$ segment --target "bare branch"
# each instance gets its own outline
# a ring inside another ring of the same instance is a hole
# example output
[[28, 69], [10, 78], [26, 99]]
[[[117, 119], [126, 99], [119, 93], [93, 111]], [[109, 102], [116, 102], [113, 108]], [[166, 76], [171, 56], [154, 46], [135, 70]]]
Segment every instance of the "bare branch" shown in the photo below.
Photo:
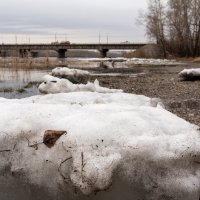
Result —
[[6, 150], [0, 150], [0, 153], [5, 152], [11, 152], [13, 150], [9, 149], [4, 149]]
[[28, 144], [28, 147], [31, 147], [35, 149], [36, 150], [38, 150], [38, 145], [43, 144], [43, 142], [38, 143], [30, 144], [30, 140], [26, 137], [23, 137], [27, 140]]

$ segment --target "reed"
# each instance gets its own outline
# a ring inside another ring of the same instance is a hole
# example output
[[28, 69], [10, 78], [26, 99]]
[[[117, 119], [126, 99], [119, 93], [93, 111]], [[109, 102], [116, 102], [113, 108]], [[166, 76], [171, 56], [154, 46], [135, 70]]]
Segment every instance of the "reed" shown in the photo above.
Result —
[[17, 68], [24, 69], [35, 69], [33, 68], [39, 69], [52, 68], [62, 65], [60, 64], [65, 65], [67, 66], [67, 62], [62, 62], [58, 60], [53, 60], [49, 59], [49, 57], [37, 59], [28, 57], [24, 58], [13, 57], [11, 58], [0, 58], [0, 67], [14, 68], [19, 69]]

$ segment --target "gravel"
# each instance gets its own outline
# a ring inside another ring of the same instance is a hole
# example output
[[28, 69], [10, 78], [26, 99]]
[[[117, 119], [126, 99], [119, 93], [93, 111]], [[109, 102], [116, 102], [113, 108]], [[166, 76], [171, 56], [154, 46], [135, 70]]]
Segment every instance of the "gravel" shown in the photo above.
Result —
[[[93, 77], [93, 79], [98, 78], [100, 85], [111, 88], [122, 89], [126, 92], [148, 96], [149, 97], [160, 98], [164, 104], [167, 110], [190, 122], [200, 126], [200, 81], [183, 81], [178, 77], [178, 73], [185, 68], [194, 68], [199, 66], [194, 64], [188, 64], [190, 65], [168, 66], [134, 66], [130, 70], [124, 69], [117, 69], [109, 70], [109, 72], [126, 74], [126, 76], [103, 76]], [[131, 75], [132, 73], [137, 72], [144, 72], [145, 74], [135, 77], [127, 75], [127, 71]], [[102, 69], [101, 73], [106, 73], [106, 69]]]

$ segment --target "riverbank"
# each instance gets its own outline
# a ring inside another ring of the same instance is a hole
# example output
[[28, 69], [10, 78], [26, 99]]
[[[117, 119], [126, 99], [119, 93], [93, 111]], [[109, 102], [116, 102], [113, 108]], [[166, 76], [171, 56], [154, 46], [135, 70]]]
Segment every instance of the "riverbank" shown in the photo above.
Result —
[[[156, 98], [160, 98], [168, 110], [192, 123], [196, 124], [200, 126], [200, 93], [199, 89], [200, 85], [200, 81], [181, 81], [178, 77], [178, 73], [185, 68], [195, 68], [199, 67], [199, 63], [187, 62], [183, 64], [177, 64], [173, 61], [170, 65], [167, 65], [168, 61], [166, 60], [164, 64], [162, 60], [153, 60], [152, 65], [147, 65], [147, 62], [151, 64], [150, 60], [136, 59], [125, 61], [118, 58], [113, 60], [107, 59], [102, 60], [98, 59], [69, 59], [61, 60], [55, 59], [41, 58], [30, 60], [15, 58], [8, 58], [4, 59], [0, 58], [0, 66], [10, 69], [17, 69], [21, 68], [30, 69], [30, 70], [35, 68], [40, 71], [41, 69], [49, 71], [53, 68], [58, 66], [62, 67], [67, 66], [73, 68], [86, 69], [92, 72], [91, 81], [95, 80], [96, 78], [100, 81], [100, 85], [109, 88], [123, 89], [124, 92], [138, 94]], [[11, 92], [2, 94], [3, 97], [8, 97], [13, 96]], [[27, 82], [19, 86], [20, 90], [25, 85], [29, 83]], [[25, 75], [27, 78], [27, 72], [30, 76], [33, 73], [27, 71]], [[28, 94], [20, 93], [20, 98]], [[1, 75], [5, 80], [5, 72]], [[34, 94], [36, 93], [36, 89], [33, 88], [35, 92], [30, 91]], [[30, 68], [25, 66], [30, 63]], [[101, 62], [106, 66], [100, 66]], [[19, 76], [19, 71], [17, 71], [17, 76]], [[4, 84], [1, 88], [5, 89]], [[34, 80], [30, 79], [30, 81], [36, 81]], [[158, 65], [159, 63], [164, 65]], [[22, 79], [24, 83], [24, 78], [22, 78]]]
[[[125, 92], [137, 94], [155, 98], [160, 98], [164, 104], [167, 110], [190, 122], [200, 126], [200, 81], [181, 81], [177, 74], [183, 69], [186, 68], [195, 68], [200, 66], [197, 64], [186, 64], [188, 65], [170, 66], [150, 66], [146, 67], [142, 66], [137, 66], [133, 69], [136, 71], [145, 72], [144, 74], [134, 77], [111, 76], [109, 77], [103, 76], [93, 77], [94, 79], [97, 78], [102, 86], [106, 87], [123, 89]], [[117, 69], [112, 72], [119, 72], [119, 69]]]
[[[124, 195], [141, 199], [159, 199], [163, 196], [176, 199], [199, 199], [197, 184], [199, 179], [194, 173], [198, 175], [199, 141], [199, 132], [197, 127], [156, 106], [157, 102], [147, 97], [122, 93], [112, 93], [78, 92], [53, 94], [36, 96], [32, 94], [30, 98], [14, 99], [10, 100], [1, 98], [1, 130], [2, 134], [1, 141], [1, 172], [7, 176], [1, 176], [0, 181], [4, 187], [0, 192], [2, 197], [6, 199], [9, 193], [11, 199], [31, 199], [43, 197], [48, 200], [57, 198], [62, 199], [107, 199], [118, 196], [121, 200]], [[198, 67], [193, 65], [189, 66], [183, 65], [175, 66], [152, 66], [136, 65], [129, 68], [114, 68], [110, 69], [100, 68], [88, 69], [91, 73], [91, 81], [98, 79], [101, 86], [122, 89], [126, 92], [145, 95], [151, 97], [161, 98], [167, 109], [190, 122], [200, 125], [199, 114], [200, 106], [199, 99], [200, 95], [198, 91], [200, 82], [184, 82], [179, 80], [178, 74], [183, 68]], [[32, 80], [30, 74], [24, 70], [23, 74], [27, 74], [28, 81]], [[32, 88], [33, 84], [29, 83], [24, 88]], [[179, 184], [178, 190], [175, 184], [181, 180], [183, 184]], [[193, 194], [186, 189], [194, 187]], [[14, 192], [10, 192], [10, 185], [15, 188]], [[37, 79], [41, 74], [42, 70], [38, 70]], [[57, 85], [58, 80], [54, 81], [48, 80]], [[24, 79], [19, 78], [19, 79], [24, 85]], [[179, 192], [174, 193], [174, 186]], [[49, 69], [45, 74], [51, 73]], [[13, 74], [9, 74], [13, 80]], [[49, 141], [53, 135], [53, 141]], [[22, 197], [20, 191], [24, 191]], [[8, 122], [13, 124], [8, 126]]]

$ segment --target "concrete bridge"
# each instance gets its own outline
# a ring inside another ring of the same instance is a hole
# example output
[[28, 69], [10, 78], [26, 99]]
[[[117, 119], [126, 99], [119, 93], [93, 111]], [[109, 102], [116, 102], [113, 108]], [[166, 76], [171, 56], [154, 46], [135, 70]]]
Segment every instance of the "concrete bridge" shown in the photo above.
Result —
[[118, 43], [108, 44], [77, 44], [79, 43], [71, 44], [65, 44], [59, 43], [57, 44], [1, 44], [0, 47], [0, 54], [1, 56], [7, 52], [5, 51], [10, 51], [10, 50], [14, 51], [18, 51], [21, 57], [25, 57], [29, 55], [35, 56], [37, 55], [37, 51], [42, 50], [53, 50], [57, 52], [59, 58], [65, 58], [65, 54], [67, 50], [75, 49], [80, 50], [97, 50], [99, 51], [102, 58], [106, 57], [108, 51], [111, 50], [132, 50], [137, 49], [148, 44], [143, 43], [124, 43], [126, 44], [121, 43], [117, 44]]

